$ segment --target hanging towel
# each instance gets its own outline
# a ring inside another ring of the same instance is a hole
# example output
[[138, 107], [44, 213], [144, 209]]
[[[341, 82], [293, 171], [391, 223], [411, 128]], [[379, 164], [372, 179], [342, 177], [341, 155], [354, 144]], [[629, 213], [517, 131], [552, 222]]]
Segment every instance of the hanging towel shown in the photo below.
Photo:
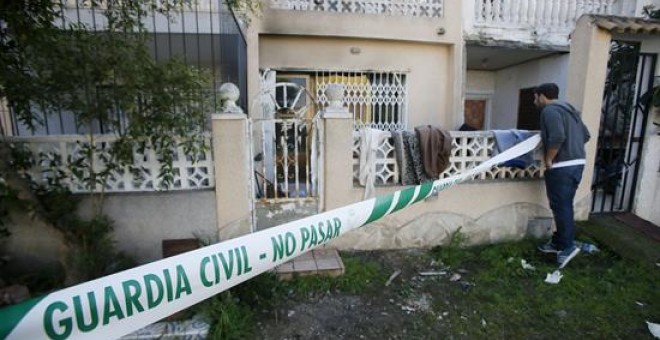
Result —
[[400, 177], [400, 183], [404, 185], [411, 185], [415, 184], [414, 176], [411, 177], [409, 159], [409, 151], [406, 145], [408, 143], [404, 143], [403, 131], [392, 131], [392, 136], [395, 150], [395, 154]]
[[401, 131], [402, 142], [403, 146], [403, 153], [402, 151], [403, 159], [403, 165], [402, 167], [406, 169], [403, 171], [404, 175], [402, 175], [402, 185], [414, 185], [419, 183], [417, 177], [413, 160], [411, 152], [411, 145], [410, 147], [411, 139], [415, 135], [408, 131]]
[[[511, 130], [493, 130], [496, 142], [496, 150], [498, 154], [525, 140], [534, 135], [535, 133], [525, 130], [509, 129]], [[505, 166], [525, 169], [534, 162], [532, 151], [528, 153], [505, 162], [501, 164]]]
[[450, 165], [450, 159], [452, 144], [452, 138], [448, 132], [437, 127], [429, 125], [415, 127], [415, 132], [419, 139], [420, 154], [423, 161], [424, 171], [427, 177], [431, 179], [437, 179], [442, 172]]
[[388, 137], [387, 133], [383, 131], [371, 128], [364, 128], [360, 130], [360, 143], [359, 172], [359, 181], [360, 185], [365, 186], [364, 199], [370, 198], [374, 196], [374, 185], [376, 174], [376, 160], [378, 156], [378, 148], [384, 139]]
[[419, 184], [424, 183], [430, 180], [425, 174], [423, 160], [421, 156], [419, 144], [419, 140], [415, 132], [404, 132], [404, 137], [408, 142], [409, 155], [412, 162], [412, 168], [414, 172], [415, 176], [415, 184]]

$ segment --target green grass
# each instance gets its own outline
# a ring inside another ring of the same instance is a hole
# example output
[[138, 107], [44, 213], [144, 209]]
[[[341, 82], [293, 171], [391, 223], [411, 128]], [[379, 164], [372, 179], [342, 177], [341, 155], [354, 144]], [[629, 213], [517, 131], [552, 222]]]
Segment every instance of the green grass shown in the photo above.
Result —
[[[450, 312], [449, 333], [476, 336], [526, 338], [560, 338], [585, 336], [591, 338], [649, 338], [645, 320], [658, 322], [660, 318], [660, 270], [650, 265], [621, 258], [607, 250], [594, 254], [582, 254], [572, 261], [562, 272], [564, 277], [558, 285], [547, 284], [543, 281], [546, 274], [556, 269], [552, 258], [545, 258], [534, 250], [535, 242], [520, 242], [469, 249], [469, 255], [459, 265], [472, 273], [463, 278], [472, 283], [471, 288], [465, 292], [461, 290], [450, 290], [448, 299], [455, 302]], [[524, 270], [519, 262], [523, 258], [537, 267], [535, 271]], [[437, 312], [446, 311], [448, 306], [441, 303], [434, 306]]]
[[[324, 294], [347, 294], [367, 297], [376, 304], [379, 298], [389, 305], [388, 301], [427, 294], [432, 297], [433, 307], [431, 312], [414, 314], [412, 323], [406, 323], [408, 334], [423, 338], [457, 337], [462, 338], [590, 338], [599, 339], [620, 338], [651, 339], [645, 321], [660, 322], [660, 269], [655, 264], [622, 257], [600, 244], [602, 251], [595, 254], [580, 254], [562, 272], [564, 276], [559, 285], [544, 283], [545, 275], [557, 269], [554, 257], [541, 254], [536, 251], [537, 240], [466, 248], [459, 232], [453, 236], [449, 245], [433, 249], [426, 254], [402, 255], [409, 270], [391, 286], [384, 287], [387, 276], [402, 264], [388, 266], [386, 261], [375, 261], [387, 251], [363, 254], [342, 254], [346, 269], [345, 275], [335, 278], [313, 276], [299, 277], [291, 281], [281, 282], [272, 274], [264, 274], [205, 302], [202, 308], [214, 321], [209, 339], [226, 339], [249, 338], [254, 334], [255, 322], [285, 303], [306, 302]], [[463, 269], [461, 282], [450, 282], [447, 277], [436, 277], [413, 285], [410, 275], [416, 275], [418, 268], [426, 268], [431, 257], [451, 266], [451, 271]], [[521, 258], [535, 266], [536, 270], [532, 271], [521, 268]]]
[[308, 276], [296, 277], [290, 281], [280, 283], [284, 286], [294, 295], [298, 297], [308, 297], [315, 294], [331, 292], [343, 292], [353, 294], [361, 294], [376, 290], [387, 280], [387, 276], [380, 267], [379, 265], [373, 262], [364, 261], [354, 256], [347, 254], [342, 254], [342, 260], [345, 267], [345, 271], [344, 275], [334, 278], [318, 276]]
[[229, 291], [217, 295], [205, 301], [201, 304], [197, 306], [198, 311], [205, 315], [211, 322], [211, 328], [208, 334], [208, 339], [244, 339], [252, 334], [254, 322], [254, 314], [249, 305], [245, 303], [241, 303], [240, 299]]
[[250, 338], [254, 331], [257, 312], [267, 309], [272, 309], [286, 300], [293, 299], [302, 300], [318, 294], [337, 292], [355, 294], [362, 294], [372, 292], [379, 288], [386, 279], [379, 265], [373, 262], [364, 261], [350, 255], [344, 255], [342, 259], [345, 266], [345, 274], [335, 278], [315, 276], [296, 277], [290, 281], [279, 281], [274, 273], [265, 273], [225, 292], [215, 296], [198, 305], [196, 309], [207, 317], [211, 322], [211, 328], [208, 338], [215, 340]]

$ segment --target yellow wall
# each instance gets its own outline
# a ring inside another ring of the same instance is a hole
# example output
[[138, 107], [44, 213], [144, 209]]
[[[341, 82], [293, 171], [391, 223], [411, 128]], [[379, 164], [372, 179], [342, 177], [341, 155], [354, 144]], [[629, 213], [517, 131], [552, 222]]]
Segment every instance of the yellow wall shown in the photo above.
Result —
[[[259, 52], [260, 68], [283, 69], [334, 70], [346, 70], [361, 71], [365, 70], [386, 71], [406, 71], [408, 86], [408, 128], [423, 124], [436, 124], [449, 129], [453, 127], [453, 110], [451, 64], [451, 49], [448, 45], [408, 42], [360, 39], [264, 35], [260, 37]], [[362, 51], [358, 54], [351, 54], [350, 49], [356, 46]]]

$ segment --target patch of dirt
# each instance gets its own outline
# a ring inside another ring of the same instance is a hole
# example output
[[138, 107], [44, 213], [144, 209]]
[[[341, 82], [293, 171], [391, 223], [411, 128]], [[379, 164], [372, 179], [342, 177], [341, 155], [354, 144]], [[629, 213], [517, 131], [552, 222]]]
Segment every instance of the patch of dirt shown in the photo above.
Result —
[[[399, 339], [422, 338], [446, 338], [453, 307], [448, 290], [459, 293], [469, 287], [469, 272], [461, 270], [462, 279], [456, 282], [450, 281], [450, 277], [459, 270], [453, 271], [432, 260], [424, 250], [406, 250], [404, 251], [370, 252], [353, 254], [365, 260], [379, 263], [386, 276], [384, 281], [371, 283], [375, 287], [370, 292], [357, 295], [340, 292], [327, 292], [303, 299], [291, 300], [272, 311], [265, 311], [258, 319], [256, 338], [261, 339]], [[388, 277], [397, 270], [402, 271], [387, 287], [385, 284]], [[428, 275], [420, 275], [421, 271]]]

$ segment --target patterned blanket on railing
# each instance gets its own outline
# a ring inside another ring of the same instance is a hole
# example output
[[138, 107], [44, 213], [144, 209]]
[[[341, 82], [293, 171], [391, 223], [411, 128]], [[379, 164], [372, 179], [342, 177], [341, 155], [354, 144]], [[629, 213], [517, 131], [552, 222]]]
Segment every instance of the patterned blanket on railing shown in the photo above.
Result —
[[[395, 153], [397, 156], [397, 164], [401, 173], [400, 174], [401, 181], [403, 185], [410, 185], [423, 183], [431, 180], [427, 176], [424, 170], [424, 166], [420, 148], [418, 136], [414, 132], [408, 131], [396, 131], [391, 133], [394, 137], [395, 149]], [[400, 143], [396, 141], [400, 139]]]

